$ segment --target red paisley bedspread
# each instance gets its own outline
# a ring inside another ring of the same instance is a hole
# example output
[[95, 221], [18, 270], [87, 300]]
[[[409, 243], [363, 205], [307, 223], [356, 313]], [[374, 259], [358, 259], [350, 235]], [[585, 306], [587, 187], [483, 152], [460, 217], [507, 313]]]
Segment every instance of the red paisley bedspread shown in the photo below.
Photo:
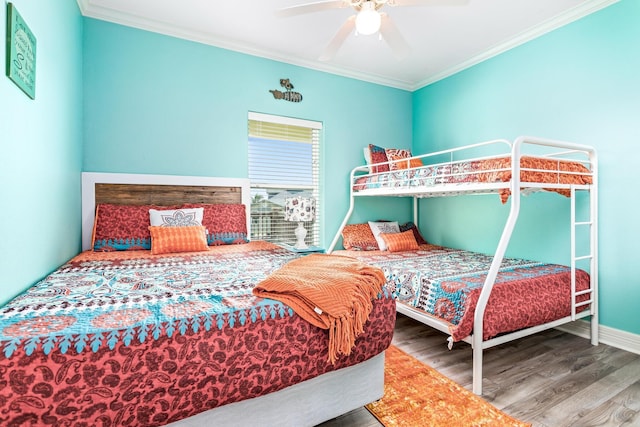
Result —
[[328, 361], [328, 332], [306, 322], [281, 303], [250, 296], [254, 282], [291, 258], [292, 254], [263, 242], [253, 242], [247, 245], [213, 248], [207, 253], [175, 254], [168, 256], [153, 256], [147, 251], [82, 254], [0, 310], [1, 341], [0, 366], [0, 426], [156, 426], [179, 420], [211, 408], [269, 393], [334, 370], [364, 361], [385, 350], [391, 342], [395, 317], [395, 303], [384, 295], [375, 300], [372, 312], [350, 356], [341, 356], [333, 366]]
[[[493, 257], [478, 253], [430, 245], [422, 245], [421, 250], [391, 253], [380, 251], [337, 251], [333, 253], [355, 257], [384, 271], [388, 286], [395, 287], [391, 292], [399, 302], [420, 310], [446, 324], [454, 341], [462, 340], [473, 333], [474, 314], [478, 298]], [[569, 267], [513, 258], [504, 258], [485, 311], [482, 339], [487, 340], [500, 334], [547, 323], [571, 315], [571, 273]], [[589, 289], [589, 275], [585, 271], [576, 270], [576, 291]], [[590, 294], [578, 296], [577, 301], [586, 301]], [[582, 311], [589, 306], [582, 306], [576, 311]]]

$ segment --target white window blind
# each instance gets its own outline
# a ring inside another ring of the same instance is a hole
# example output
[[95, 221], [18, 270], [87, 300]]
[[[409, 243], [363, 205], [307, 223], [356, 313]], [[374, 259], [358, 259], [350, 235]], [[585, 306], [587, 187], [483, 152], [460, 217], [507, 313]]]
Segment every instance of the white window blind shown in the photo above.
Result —
[[250, 112], [248, 120], [248, 167], [252, 194], [251, 217], [251, 239], [291, 244], [295, 243], [294, 231], [298, 224], [284, 220], [284, 206], [286, 198], [300, 195], [314, 198], [316, 202], [316, 217], [314, 222], [303, 223], [308, 232], [305, 240], [308, 245], [319, 245], [321, 204], [319, 189], [319, 147], [322, 124], [318, 122]]

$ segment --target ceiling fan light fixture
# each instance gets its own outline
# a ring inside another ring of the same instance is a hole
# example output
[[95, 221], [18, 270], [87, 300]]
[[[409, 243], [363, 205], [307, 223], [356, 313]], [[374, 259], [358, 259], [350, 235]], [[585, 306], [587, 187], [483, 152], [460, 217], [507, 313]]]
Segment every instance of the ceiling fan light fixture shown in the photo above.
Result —
[[360, 12], [358, 12], [355, 22], [356, 30], [359, 34], [366, 35], [370, 35], [379, 31], [381, 24], [381, 16], [375, 9], [373, 1], [365, 1], [362, 5]]

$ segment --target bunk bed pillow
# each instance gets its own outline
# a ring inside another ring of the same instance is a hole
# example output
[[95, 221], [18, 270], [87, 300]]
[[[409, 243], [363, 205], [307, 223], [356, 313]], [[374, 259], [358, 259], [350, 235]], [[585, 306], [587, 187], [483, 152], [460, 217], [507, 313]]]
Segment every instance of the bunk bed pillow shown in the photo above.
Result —
[[343, 246], [345, 250], [366, 251], [379, 250], [377, 242], [368, 223], [364, 223], [362, 224], [346, 224], [342, 231]]
[[382, 164], [376, 167], [376, 164], [380, 163], [384, 163], [389, 160], [386, 153], [386, 149], [369, 143], [368, 150], [368, 155], [365, 151], [365, 158], [370, 166], [370, 173], [377, 173], [388, 172], [390, 169], [388, 164]]
[[390, 161], [389, 167], [391, 171], [403, 169], [414, 168], [423, 166], [421, 159], [417, 159], [403, 160], [404, 159], [408, 159], [412, 157], [411, 151], [407, 149], [393, 149], [385, 149], [386, 154], [388, 161]]
[[419, 246], [411, 229], [406, 231], [397, 233], [380, 233], [380, 236], [385, 243], [387, 247], [389, 252], [396, 252], [403, 251], [418, 250]]
[[150, 209], [149, 212], [151, 226], [168, 226], [172, 227], [183, 226], [201, 226], [203, 218], [203, 208], [194, 208], [190, 209], [160, 210], [154, 209]]
[[428, 243], [423, 237], [417, 227], [413, 222], [407, 222], [407, 223], [400, 225], [399, 224], [400, 232], [408, 231], [406, 230], [412, 230], [415, 239], [418, 245], [428, 244]]
[[381, 222], [375, 222], [369, 221], [368, 223], [380, 250], [384, 251], [387, 250], [387, 246], [383, 239], [380, 236], [381, 233], [399, 233], [400, 231], [399, 226], [397, 221]]
[[149, 231], [151, 235], [151, 254], [161, 254], [185, 252], [190, 252], [207, 251], [208, 247], [205, 227], [201, 226], [149, 226]]

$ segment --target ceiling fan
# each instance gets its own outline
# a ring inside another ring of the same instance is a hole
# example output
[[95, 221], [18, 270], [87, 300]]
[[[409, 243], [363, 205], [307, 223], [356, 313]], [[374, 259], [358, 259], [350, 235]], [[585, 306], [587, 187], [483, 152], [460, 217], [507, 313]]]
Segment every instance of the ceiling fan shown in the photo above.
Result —
[[340, 28], [327, 46], [319, 59], [326, 62], [333, 58], [346, 39], [355, 29], [356, 34], [369, 35], [379, 32], [379, 36], [387, 42], [397, 59], [403, 59], [411, 50], [400, 32], [386, 13], [380, 11], [385, 6], [460, 6], [468, 4], [470, 0], [325, 0], [312, 3], [302, 4], [281, 9], [276, 13], [280, 16], [285, 17], [349, 7], [355, 10], [356, 14], [349, 17]]

